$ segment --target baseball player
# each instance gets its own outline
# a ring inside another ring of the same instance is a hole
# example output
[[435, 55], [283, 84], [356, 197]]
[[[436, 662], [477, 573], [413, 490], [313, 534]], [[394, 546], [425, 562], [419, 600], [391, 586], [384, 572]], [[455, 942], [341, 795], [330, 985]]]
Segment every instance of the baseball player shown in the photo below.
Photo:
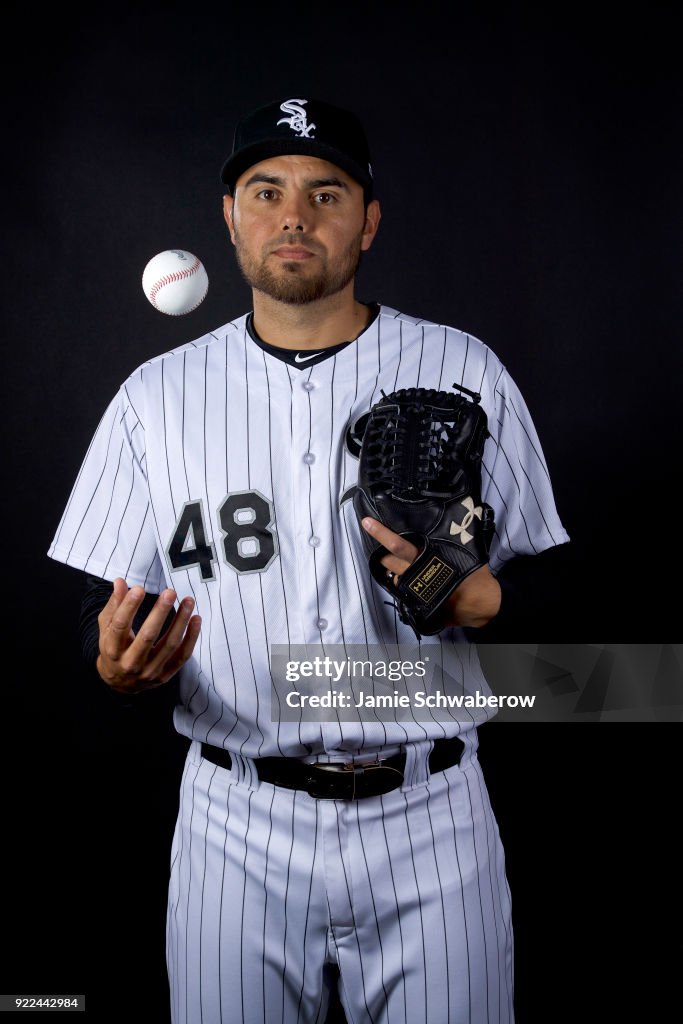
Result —
[[[459, 330], [355, 299], [358, 259], [372, 245], [381, 220], [365, 133], [354, 114], [318, 100], [286, 97], [250, 113], [239, 122], [222, 174], [225, 218], [241, 272], [253, 290], [252, 311], [139, 367], [123, 382], [97, 427], [48, 554], [99, 579], [97, 669], [111, 689], [129, 696], [179, 677], [175, 727], [190, 741], [172, 850], [167, 921], [167, 955], [173, 1024], [324, 1021], [333, 976], [349, 1023], [507, 1024], [513, 1020], [513, 942], [510, 901], [501, 843], [477, 757], [477, 728], [493, 714], [489, 707], [419, 706], [412, 699], [389, 715], [352, 702], [326, 669], [342, 655], [381, 664], [397, 651], [404, 655], [400, 688], [417, 664], [432, 666], [422, 689], [434, 699], [489, 692], [470, 638], [503, 612], [501, 582], [507, 562], [564, 544], [569, 539], [558, 517], [542, 449], [527, 407], [507, 369], [486, 344]], [[353, 509], [363, 418], [382, 395], [406, 388], [450, 389], [454, 382], [480, 396], [490, 428], [482, 460], [482, 498], [496, 513], [489, 560], [467, 576], [449, 598], [442, 630], [418, 640], [367, 568], [363, 530], [386, 549], [382, 565], [397, 578], [416, 558], [416, 544], [369, 516], [360, 521]], [[372, 688], [364, 681], [353, 693], [367, 699]]]

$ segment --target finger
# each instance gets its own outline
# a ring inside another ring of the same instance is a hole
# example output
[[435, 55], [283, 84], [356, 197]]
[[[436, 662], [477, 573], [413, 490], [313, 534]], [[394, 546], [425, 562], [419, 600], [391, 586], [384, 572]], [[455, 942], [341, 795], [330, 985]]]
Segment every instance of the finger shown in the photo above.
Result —
[[400, 559], [394, 556], [386, 556], [381, 559], [381, 563], [387, 571], [387, 579], [391, 582], [395, 582], [396, 577], [405, 571], [411, 563], [403, 559]]
[[155, 646], [146, 665], [142, 668], [141, 679], [167, 681], [191, 655], [198, 637], [201, 620], [199, 616], [192, 616], [194, 601], [187, 597], [181, 604], [171, 626]]
[[394, 556], [410, 564], [417, 556], [419, 552], [418, 548], [405, 538], [396, 533], [376, 520], [367, 517], [362, 520], [362, 524], [366, 531]]
[[201, 616], [195, 615], [190, 618], [185, 634], [179, 646], [173, 651], [165, 662], [161, 671], [160, 678], [162, 682], [168, 682], [176, 673], [188, 660], [192, 654], [200, 633], [201, 625]]
[[161, 637], [157, 631], [153, 648], [141, 647], [137, 649], [135, 644], [131, 649], [131, 656], [139, 653], [142, 663], [136, 668], [150, 678], [160, 677], [168, 661], [172, 658], [182, 645], [195, 604], [194, 599], [186, 596], [181, 602], [169, 627]]
[[119, 607], [128, 592], [128, 587], [124, 579], [120, 578], [116, 578], [113, 582], [113, 587], [111, 596], [98, 615], [98, 621], [102, 630], [107, 628], [114, 614]]
[[155, 657], [162, 654], [165, 660], [170, 656], [170, 653], [178, 649], [182, 643], [195, 606], [194, 598], [186, 597], [181, 602], [173, 620], [164, 635], [160, 638], [155, 646], [154, 653]]
[[[108, 623], [100, 625], [100, 650], [108, 657], [117, 660], [130, 645], [135, 637], [132, 631], [133, 620], [145, 596], [145, 590], [139, 586], [133, 586], [125, 595], [115, 610]], [[109, 599], [115, 602], [116, 593]]]
[[176, 592], [170, 588], [164, 590], [157, 599], [153, 607], [140, 626], [127, 652], [126, 664], [128, 671], [139, 672], [145, 667], [152, 651], [159, 639], [165, 624], [173, 608], [176, 598]]

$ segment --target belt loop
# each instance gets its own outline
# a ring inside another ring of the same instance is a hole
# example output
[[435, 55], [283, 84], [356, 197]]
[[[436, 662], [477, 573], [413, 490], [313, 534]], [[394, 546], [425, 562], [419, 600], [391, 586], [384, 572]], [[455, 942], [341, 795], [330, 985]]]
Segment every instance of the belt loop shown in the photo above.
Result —
[[256, 767], [253, 759], [244, 755], [234, 753], [231, 754], [232, 762], [232, 771], [235, 773], [236, 779], [239, 783], [244, 784], [253, 789], [258, 789], [260, 786], [260, 781]]
[[406, 756], [405, 772], [402, 790], [406, 790], [425, 783], [429, 777], [428, 759], [433, 747], [433, 741], [425, 740], [414, 743], [406, 744], [404, 749]]

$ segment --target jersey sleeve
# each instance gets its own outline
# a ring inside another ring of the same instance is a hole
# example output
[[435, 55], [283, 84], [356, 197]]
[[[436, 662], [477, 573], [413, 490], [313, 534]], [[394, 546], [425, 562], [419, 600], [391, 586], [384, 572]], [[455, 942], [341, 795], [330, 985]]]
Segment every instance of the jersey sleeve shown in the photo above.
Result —
[[502, 367], [495, 382], [493, 398], [495, 418], [489, 417], [489, 437], [485, 448], [482, 472], [482, 498], [495, 509], [495, 533], [490, 552], [491, 570], [496, 572], [513, 557], [537, 554], [549, 548], [569, 542], [569, 537], [559, 517], [548, 469], [539, 438], [524, 398], [506, 369]]
[[167, 585], [163, 567], [158, 552], [146, 473], [144, 429], [131, 402], [127, 386], [123, 385], [104, 413], [85, 456], [55, 536], [48, 550], [47, 556], [107, 580], [123, 577], [129, 585], [142, 585], [148, 592], [159, 593]]

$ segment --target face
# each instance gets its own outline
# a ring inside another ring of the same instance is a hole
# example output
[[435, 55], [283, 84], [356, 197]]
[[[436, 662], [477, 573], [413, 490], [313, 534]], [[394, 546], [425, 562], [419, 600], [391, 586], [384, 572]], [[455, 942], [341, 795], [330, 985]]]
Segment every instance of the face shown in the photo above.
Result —
[[362, 187], [334, 164], [313, 157], [292, 155], [267, 159], [251, 167], [237, 180], [234, 198], [226, 195], [224, 203], [225, 216], [241, 271], [249, 286], [281, 302], [300, 305], [314, 302], [352, 287], [362, 252], [369, 249], [377, 229], [380, 217], [379, 204], [373, 200], [365, 211]]

